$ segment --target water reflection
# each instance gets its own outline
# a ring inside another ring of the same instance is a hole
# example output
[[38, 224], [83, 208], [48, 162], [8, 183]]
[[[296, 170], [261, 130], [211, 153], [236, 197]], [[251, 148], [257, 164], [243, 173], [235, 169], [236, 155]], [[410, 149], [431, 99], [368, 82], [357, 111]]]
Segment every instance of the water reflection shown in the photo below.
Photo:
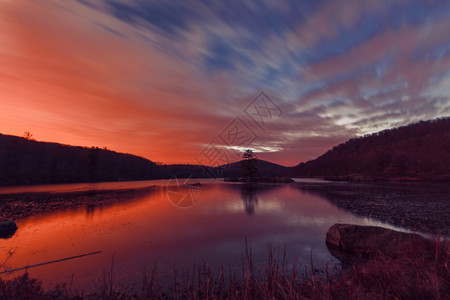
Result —
[[[142, 271], [145, 267], [150, 268], [156, 263], [160, 273], [172, 276], [173, 268], [191, 268], [194, 260], [204, 260], [212, 266], [240, 265], [246, 238], [252, 250], [255, 264], [267, 262], [267, 245], [282, 248], [287, 247], [290, 258], [308, 265], [312, 253], [314, 264], [319, 268], [335, 262], [325, 245], [325, 235], [328, 228], [335, 223], [348, 223], [364, 225], [389, 226], [382, 222], [372, 220], [344, 209], [330, 200], [328, 192], [324, 194], [314, 189], [305, 189], [294, 184], [279, 185], [259, 184], [252, 186], [242, 184], [202, 182], [202, 192], [198, 203], [190, 208], [180, 209], [168, 201], [166, 183], [145, 193], [135, 193], [130, 196], [120, 193], [117, 200], [103, 199], [101, 193], [94, 194], [97, 205], [84, 205], [73, 208], [69, 206], [55, 212], [17, 220], [18, 230], [12, 238], [0, 241], [0, 261], [4, 261], [12, 248], [16, 251], [8, 262], [10, 268], [14, 268], [96, 251], [104, 251], [98, 255], [30, 269], [30, 275], [39, 277], [47, 286], [70, 281], [74, 273], [73, 287], [89, 290], [102, 275], [104, 270], [110, 268], [113, 254], [117, 281], [126, 285], [142, 283]], [[59, 199], [61, 195], [50, 196]]]
[[88, 219], [92, 219], [96, 213], [101, 215], [103, 211], [103, 205], [90, 204], [85, 206], [86, 214], [86, 216]]
[[60, 212], [64, 210], [71, 210], [78, 207], [85, 208], [87, 217], [91, 217], [97, 212], [101, 214], [104, 206], [111, 206], [120, 203], [120, 204], [137, 201], [144, 199], [159, 188], [155, 186], [148, 186], [148, 187], [133, 189], [125, 189], [111, 190], [101, 189], [97, 191], [93, 190], [63, 193], [27, 193], [7, 194], [0, 194], [0, 220], [21, 219], [34, 215], [53, 212]]
[[254, 184], [250, 183], [246, 183], [241, 185], [241, 198], [244, 204], [244, 208], [246, 213], [249, 215], [253, 215], [255, 212], [255, 206], [257, 205], [258, 201], [256, 190], [256, 186]]
[[408, 229], [414, 231], [431, 234], [435, 235], [438, 230], [443, 235], [450, 236], [450, 187], [446, 184], [442, 183], [422, 183], [418, 184], [412, 183], [348, 183], [338, 182], [325, 184], [305, 182], [296, 184], [297, 187], [304, 191], [321, 197], [329, 201], [338, 207], [346, 210], [356, 215], [373, 218], [390, 224], [394, 226]]
[[231, 184], [226, 186], [227, 189], [239, 189], [240, 191], [241, 199], [243, 204], [244, 210], [249, 216], [254, 215], [257, 211], [258, 204], [260, 196], [266, 196], [275, 191], [275, 190], [279, 190], [288, 187], [284, 184], [276, 184], [254, 183], [241, 183], [239, 184]]

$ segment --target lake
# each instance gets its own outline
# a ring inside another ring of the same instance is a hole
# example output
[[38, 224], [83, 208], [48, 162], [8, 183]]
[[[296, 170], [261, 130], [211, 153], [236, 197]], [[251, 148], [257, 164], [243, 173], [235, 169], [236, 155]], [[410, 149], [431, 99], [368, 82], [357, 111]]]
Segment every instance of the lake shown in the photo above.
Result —
[[[113, 264], [114, 281], [119, 285], [141, 284], [144, 270], [151, 270], [156, 266], [163, 281], [172, 276], [174, 270], [191, 270], [195, 264], [204, 261], [213, 267], [224, 266], [238, 269], [242, 262], [246, 242], [251, 249], [255, 265], [261, 265], [267, 261], [268, 247], [272, 248], [276, 256], [281, 258], [286, 251], [289, 262], [308, 267], [312, 261], [315, 267], [336, 266], [339, 262], [329, 254], [325, 244], [325, 235], [328, 228], [335, 223], [346, 223], [372, 225], [406, 231], [414, 231], [433, 236], [439, 229], [444, 236], [449, 234], [450, 198], [449, 188], [444, 184], [368, 184], [328, 182], [318, 179], [296, 179], [296, 183], [284, 184], [257, 184], [251, 188], [240, 183], [230, 183], [208, 179], [191, 179], [188, 185], [179, 185], [173, 180], [163, 180], [131, 182], [58, 185], [0, 188], [0, 201], [3, 194], [45, 192], [49, 194], [85, 190], [134, 188], [154, 186], [147, 194], [124, 202], [108, 205], [81, 207], [16, 220], [19, 229], [10, 239], [0, 239], [0, 263], [6, 262], [6, 266], [11, 269], [98, 251], [102, 253], [28, 269], [30, 274], [41, 279], [46, 287], [51, 287], [59, 283], [71, 283], [72, 287], [89, 291], [99, 285], [104, 273], [109, 272]], [[11, 278], [25, 271], [18, 271], [1, 277]]]

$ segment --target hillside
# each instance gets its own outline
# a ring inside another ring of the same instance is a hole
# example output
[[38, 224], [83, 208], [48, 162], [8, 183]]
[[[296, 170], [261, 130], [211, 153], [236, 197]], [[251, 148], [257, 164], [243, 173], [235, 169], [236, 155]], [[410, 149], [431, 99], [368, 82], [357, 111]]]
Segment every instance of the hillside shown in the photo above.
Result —
[[[233, 163], [228, 165], [214, 168], [207, 168], [203, 166], [182, 164], [158, 165], [151, 161], [134, 155], [119, 153], [110, 150], [93, 147], [89, 148], [37, 141], [20, 137], [0, 134], [0, 185], [14, 185], [89, 182], [161, 179], [170, 178], [175, 175], [179, 177], [206, 177], [241, 176], [241, 169], [240, 162]], [[285, 176], [289, 168], [264, 161], [258, 160], [257, 164], [260, 176]]]
[[431, 181], [450, 181], [450, 117], [420, 122], [397, 128], [386, 130], [363, 137], [351, 139], [346, 142], [334, 147], [316, 159], [298, 165], [291, 169], [293, 176], [307, 177], [312, 176], [322, 176], [330, 179], [341, 180], [408, 180]]
[[151, 179], [158, 177], [158, 166], [153, 162], [137, 156], [119, 153], [94, 147], [90, 148], [70, 146], [54, 143], [40, 142], [19, 137], [0, 134], [0, 185], [59, 183], [86, 182], [105, 181]]
[[[256, 164], [257, 172], [254, 176], [287, 176], [289, 172], [289, 168], [287, 167], [272, 163], [267, 161], [256, 159]], [[227, 165], [221, 166], [223, 170], [224, 177], [242, 177], [242, 166], [240, 161]]]

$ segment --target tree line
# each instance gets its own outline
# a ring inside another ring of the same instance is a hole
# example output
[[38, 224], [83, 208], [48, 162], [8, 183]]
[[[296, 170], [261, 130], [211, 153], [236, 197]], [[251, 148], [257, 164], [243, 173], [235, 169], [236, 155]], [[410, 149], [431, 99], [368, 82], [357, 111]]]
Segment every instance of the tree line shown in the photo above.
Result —
[[90, 182], [105, 181], [151, 179], [158, 178], [158, 168], [156, 164], [148, 160], [134, 155], [124, 154], [96, 147], [77, 147], [53, 143], [39, 142], [31, 139], [31, 133], [24, 137], [11, 136], [0, 134], [0, 185], [57, 183]]
[[347, 177], [351, 178], [382, 179], [406, 178], [429, 181], [450, 181], [450, 117], [426, 121], [422, 121], [405, 126], [386, 130], [373, 134], [351, 139], [346, 142], [334, 147], [316, 159], [298, 165], [291, 170], [295, 176], [323, 176], [336, 179]]

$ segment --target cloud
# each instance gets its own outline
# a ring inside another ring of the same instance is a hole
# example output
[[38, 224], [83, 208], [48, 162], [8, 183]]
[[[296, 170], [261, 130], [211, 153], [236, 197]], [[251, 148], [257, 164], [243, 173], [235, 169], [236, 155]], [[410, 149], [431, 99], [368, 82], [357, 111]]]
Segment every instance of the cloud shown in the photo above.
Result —
[[[422, 119], [429, 119], [449, 114], [449, 91], [446, 86], [450, 64], [449, 40], [445, 34], [450, 28], [447, 16], [450, 9], [448, 2], [398, 1], [287, 1], [280, 3], [265, 1], [255, 3], [242, 1], [224, 2], [88, 1], [65, 2], [0, 2], [0, 108], [5, 116], [0, 119], [1, 132], [20, 135], [25, 131], [31, 131], [37, 139], [90, 146], [96, 145], [144, 156], [152, 160], [170, 163], [195, 163], [194, 157], [211, 141], [223, 145], [218, 136], [234, 118], [241, 117], [257, 135], [254, 146], [261, 158], [289, 165], [313, 158], [336, 144], [354, 136]], [[272, 120], [264, 131], [246, 117], [244, 110], [261, 89], [270, 93], [283, 111], [282, 117]]]
[[[217, 114], [221, 107], [208, 101], [208, 90], [191, 78], [190, 66], [184, 62], [142, 45], [142, 41], [131, 41], [122, 39], [97, 27], [94, 22], [87, 22], [79, 15], [56, 6], [27, 3], [24, 7], [12, 5], [4, 12], [3, 23], [9, 27], [8, 36], [12, 41], [11, 51], [2, 55], [2, 111], [13, 117], [19, 132], [26, 130], [33, 131], [36, 137], [44, 136], [48, 140], [87, 145], [105, 145], [116, 150], [136, 153], [157, 160], [167, 160], [167, 154], [179, 160], [190, 160], [193, 155], [183, 149], [184, 144], [195, 144], [193, 139], [197, 138], [199, 144], [211, 138], [204, 128], [225, 122]], [[101, 14], [97, 18], [97, 12], [90, 12], [92, 20], [110, 20]], [[209, 84], [214, 86], [214, 77]], [[124, 34], [129, 29], [124, 27]]]

